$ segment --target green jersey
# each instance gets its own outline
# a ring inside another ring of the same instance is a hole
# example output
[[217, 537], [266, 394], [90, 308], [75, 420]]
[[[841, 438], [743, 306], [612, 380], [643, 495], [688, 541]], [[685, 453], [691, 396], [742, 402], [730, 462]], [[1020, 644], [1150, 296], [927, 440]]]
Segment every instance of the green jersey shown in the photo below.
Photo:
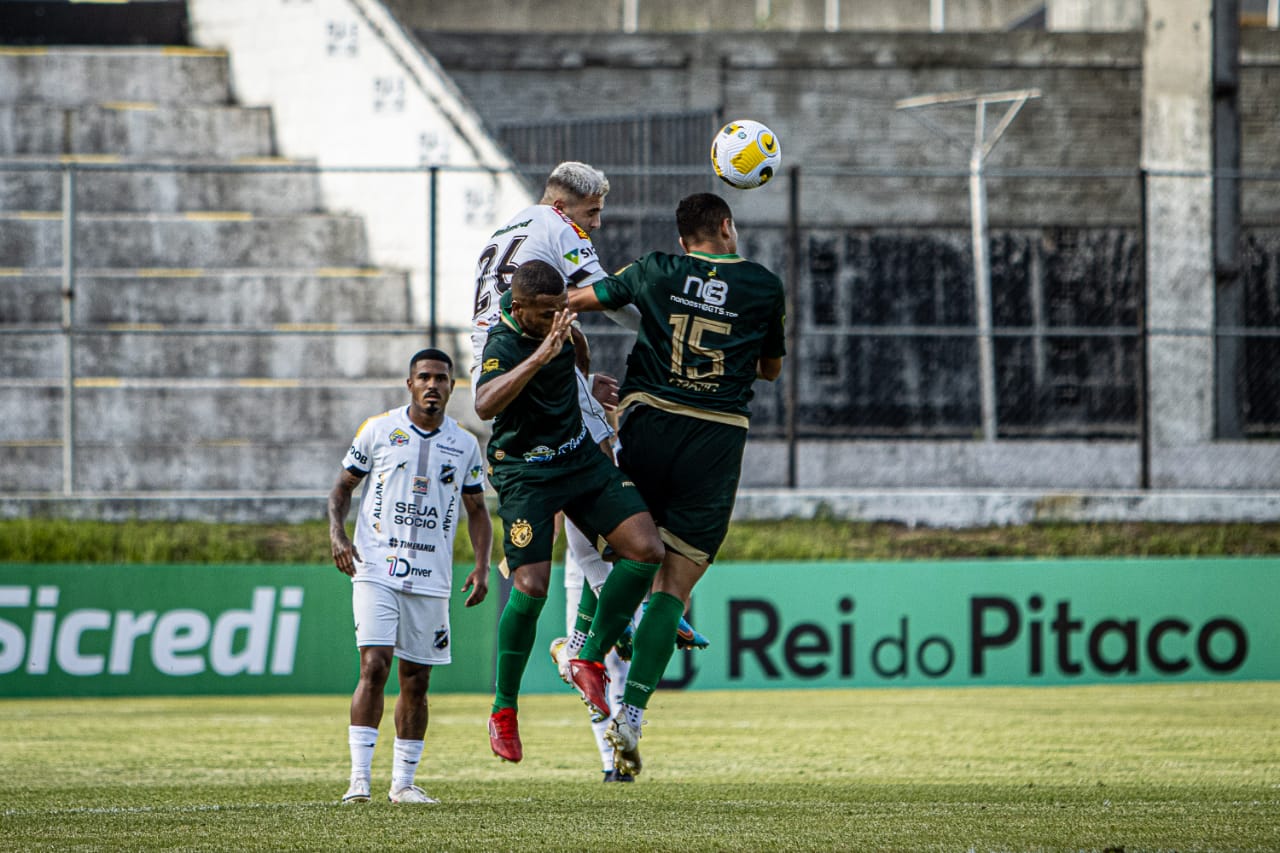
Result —
[[[566, 461], [574, 451], [592, 446], [584, 425], [578, 400], [574, 348], [568, 338], [558, 354], [538, 371], [517, 396], [495, 419], [487, 451], [489, 461], [495, 464], [516, 462], [541, 463]], [[509, 290], [500, 300], [501, 310], [500, 320], [491, 326], [483, 351], [477, 389], [514, 368], [532, 354], [543, 341], [525, 334], [510, 313], [511, 295]]]
[[779, 278], [763, 266], [735, 255], [671, 254], [654, 251], [593, 286], [596, 296], [606, 308], [615, 309], [634, 302], [642, 316], [638, 337], [627, 363], [627, 371], [621, 390], [621, 409], [641, 403], [671, 412], [747, 427], [758, 358], [781, 358], [785, 353], [785, 290]]

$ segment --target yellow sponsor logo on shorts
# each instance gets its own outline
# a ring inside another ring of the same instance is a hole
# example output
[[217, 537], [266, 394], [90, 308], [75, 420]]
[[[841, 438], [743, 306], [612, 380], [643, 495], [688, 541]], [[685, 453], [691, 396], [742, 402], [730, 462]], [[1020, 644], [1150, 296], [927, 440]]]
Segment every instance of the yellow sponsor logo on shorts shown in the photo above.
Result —
[[519, 548], [527, 547], [533, 539], [533, 531], [532, 527], [527, 520], [521, 519], [517, 519], [511, 527], [509, 534], [510, 540], [513, 545]]
[[491, 358], [483, 361], [482, 366], [482, 372], [485, 373], [491, 372], [499, 369], [499, 360], [496, 358]]

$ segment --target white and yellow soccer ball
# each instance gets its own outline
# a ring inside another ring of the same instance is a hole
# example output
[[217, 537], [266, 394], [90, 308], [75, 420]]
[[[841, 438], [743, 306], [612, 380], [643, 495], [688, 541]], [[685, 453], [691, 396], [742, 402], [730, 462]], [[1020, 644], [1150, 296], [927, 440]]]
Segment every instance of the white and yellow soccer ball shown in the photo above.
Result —
[[781, 165], [781, 151], [779, 139], [770, 128], [758, 121], [743, 119], [730, 122], [720, 129], [713, 138], [710, 155], [716, 174], [728, 184], [738, 189], [749, 189], [761, 186], [777, 174]]

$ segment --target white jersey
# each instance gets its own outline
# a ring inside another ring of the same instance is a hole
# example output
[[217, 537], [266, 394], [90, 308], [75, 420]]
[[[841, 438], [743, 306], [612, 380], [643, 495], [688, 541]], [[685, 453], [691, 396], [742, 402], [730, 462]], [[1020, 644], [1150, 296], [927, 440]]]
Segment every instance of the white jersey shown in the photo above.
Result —
[[472, 374], [479, 366], [489, 328], [498, 321], [500, 314], [499, 297], [510, 289], [512, 275], [519, 266], [530, 260], [543, 260], [559, 270], [570, 288], [587, 286], [605, 277], [590, 236], [568, 216], [551, 205], [536, 204], [521, 211], [494, 233], [478, 259], [476, 273], [476, 298], [474, 307], [472, 340], [473, 352]]
[[341, 465], [349, 471], [367, 478], [358, 513], [354, 543], [360, 558], [353, 581], [376, 582], [403, 592], [448, 598], [452, 589], [453, 541], [462, 516], [461, 494], [482, 492], [485, 487], [484, 468], [477, 440], [448, 416], [435, 432], [425, 433], [411, 422], [407, 405], [370, 418], [361, 425]]

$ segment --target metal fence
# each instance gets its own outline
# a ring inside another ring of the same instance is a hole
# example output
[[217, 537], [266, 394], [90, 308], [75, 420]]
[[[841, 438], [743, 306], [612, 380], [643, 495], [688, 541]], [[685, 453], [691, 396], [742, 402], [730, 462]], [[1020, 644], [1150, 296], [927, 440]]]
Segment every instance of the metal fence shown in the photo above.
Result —
[[[789, 363], [782, 382], [757, 384], [752, 436], [786, 440], [1102, 440], [1146, 444], [1149, 438], [1147, 342], [1150, 336], [1204, 338], [1214, 363], [1218, 437], [1262, 442], [1280, 437], [1280, 223], [1268, 212], [1280, 175], [1244, 173], [1232, 176], [1248, 188], [1241, 232], [1238, 311], [1221, 313], [1206, 334], [1203, 322], [1147, 327], [1143, 172], [1065, 173], [991, 170], [990, 328], [981, 327], [963, 171], [792, 170], [763, 191], [726, 192], [738, 216], [742, 253], [780, 272], [789, 287]], [[45, 169], [57, 210], [14, 209], [37, 169], [0, 166], [0, 201], [8, 224], [0, 236], [0, 335], [5, 423], [0, 443], [11, 450], [56, 449], [63, 475], [48, 474], [42, 485], [74, 494], [77, 446], [86, 442], [87, 417], [76, 402], [111, 379], [88, 361], [128, 358], [121, 341], [148, 338], [171, 341], [132, 381], [156, 388], [213, 380], [172, 356], [194, 338], [215, 358], [257, 338], [323, 341], [329, 362], [342, 362], [344, 338], [381, 339], [384, 346], [404, 348], [429, 339], [464, 348], [466, 328], [434, 319], [444, 306], [471, 303], [473, 282], [441, 274], [436, 227], [455, 205], [438, 185], [440, 169], [367, 170], [368, 176], [413, 174], [425, 188], [428, 227], [417, 250], [426, 268], [428, 309], [411, 322], [395, 304], [356, 320], [336, 321], [320, 298], [310, 320], [173, 322], [166, 304], [128, 295], [143, 284], [137, 271], [115, 276], [116, 293], [93, 296], [100, 307], [114, 298], [134, 306], [123, 314], [82, 310], [91, 273], [77, 261], [94, 232], [77, 203], [79, 178], [88, 173], [165, 173], [166, 164], [66, 164]], [[677, 250], [672, 215], [676, 201], [690, 191], [717, 188], [706, 167], [653, 162], [642, 166], [605, 166], [615, 186], [597, 242], [605, 265], [614, 268], [651, 249]], [[399, 394], [403, 375], [380, 367], [364, 379], [338, 370], [313, 376], [304, 346], [275, 361], [259, 360], [230, 375], [230, 382], [371, 382]], [[622, 375], [629, 337], [598, 317], [588, 321], [598, 368]], [[286, 174], [278, 165], [220, 167], [224, 173]], [[32, 424], [37, 398], [48, 398], [61, 415]], [[15, 225], [40, 221], [56, 231], [37, 237]], [[550, 165], [531, 160], [526, 174], [543, 176]], [[470, 257], [478, 247], [448, 246], [449, 252]], [[701, 114], [686, 119], [700, 128], [715, 117]], [[984, 382], [991, 390], [991, 411], [984, 411]], [[1112, 199], [1104, 211], [1092, 203]]]

